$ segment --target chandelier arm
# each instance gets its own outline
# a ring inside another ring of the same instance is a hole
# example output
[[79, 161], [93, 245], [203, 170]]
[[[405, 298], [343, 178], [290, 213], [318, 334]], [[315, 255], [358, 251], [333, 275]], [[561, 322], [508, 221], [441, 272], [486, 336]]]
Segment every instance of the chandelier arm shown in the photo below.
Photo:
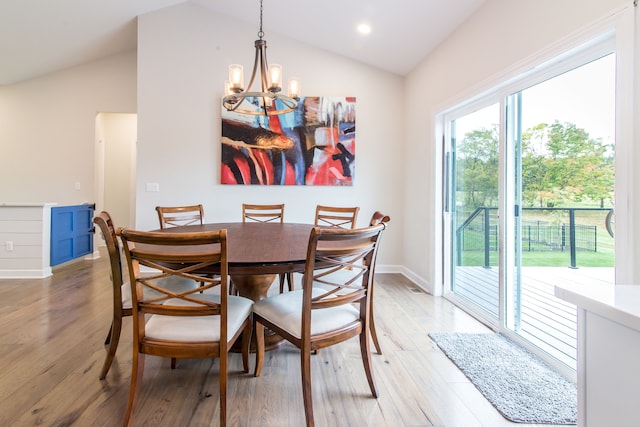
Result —
[[[229, 111], [234, 111], [238, 113], [250, 115], [265, 115], [270, 116], [288, 113], [295, 110], [298, 104], [296, 100], [287, 96], [280, 94], [275, 94], [267, 92], [242, 92], [244, 93], [229, 95], [223, 98], [224, 107]], [[266, 113], [262, 108], [258, 110], [255, 109], [241, 108], [241, 105], [245, 102], [252, 105], [246, 98], [268, 98], [274, 101], [279, 99], [285, 107], [281, 109], [268, 109]]]
[[262, 40], [256, 40], [255, 43], [256, 52], [255, 53], [254, 62], [251, 76], [248, 84], [246, 88], [246, 90], [250, 90], [254, 82], [256, 74], [256, 72], [258, 69], [258, 65], [260, 61], [260, 55], [259, 44]]
[[[259, 55], [260, 58], [259, 62], [261, 79], [261, 92], [266, 93], [271, 92], [267, 79], [268, 75], [268, 69], [266, 55], [266, 41], [263, 42], [265, 43], [261, 43], [259, 49], [260, 54]], [[269, 109], [275, 108], [274, 100], [268, 97], [262, 96], [262, 110], [265, 116], [268, 116]]]
[[263, 44], [262, 42], [259, 49], [260, 53], [260, 58], [261, 78], [261, 88], [262, 92], [269, 92], [269, 86], [267, 81], [268, 71], [268, 67], [266, 55], [266, 40]]

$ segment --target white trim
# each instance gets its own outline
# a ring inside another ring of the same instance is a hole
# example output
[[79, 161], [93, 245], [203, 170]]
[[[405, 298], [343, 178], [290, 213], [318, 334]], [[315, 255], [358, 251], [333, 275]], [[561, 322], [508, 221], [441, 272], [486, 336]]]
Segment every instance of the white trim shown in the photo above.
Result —
[[[435, 131], [434, 159], [439, 160], [433, 169], [433, 175], [435, 199], [433, 205], [433, 216], [436, 220], [434, 226], [434, 271], [432, 276], [434, 281], [428, 287], [426, 283], [419, 286], [429, 290], [427, 291], [435, 296], [442, 296], [444, 293], [444, 285], [448, 271], [444, 267], [447, 259], [444, 254], [445, 245], [442, 236], [444, 230], [443, 227], [447, 220], [447, 212], [443, 212], [445, 207], [443, 201], [445, 196], [442, 191], [444, 184], [444, 173], [445, 151], [444, 142], [446, 137], [446, 133], [443, 120], [437, 120], [436, 116], [432, 115], [432, 127]], [[410, 279], [418, 283], [417, 279]]]
[[636, 233], [633, 220], [638, 216], [634, 209], [634, 199], [640, 196], [635, 192], [634, 183], [638, 177], [638, 172], [634, 171], [634, 165], [636, 158], [634, 143], [634, 124], [638, 126], [634, 119], [635, 112], [634, 99], [635, 89], [634, 38], [634, 10], [632, 8], [621, 14], [616, 30], [616, 117], [615, 178], [615, 213], [616, 229], [625, 231], [615, 235], [615, 270], [616, 284], [624, 284], [637, 283], [638, 277], [634, 277], [634, 270], [637, 260]]
[[52, 270], [50, 266], [46, 268], [31, 270], [0, 270], [0, 279], [39, 279], [46, 278], [52, 276]]

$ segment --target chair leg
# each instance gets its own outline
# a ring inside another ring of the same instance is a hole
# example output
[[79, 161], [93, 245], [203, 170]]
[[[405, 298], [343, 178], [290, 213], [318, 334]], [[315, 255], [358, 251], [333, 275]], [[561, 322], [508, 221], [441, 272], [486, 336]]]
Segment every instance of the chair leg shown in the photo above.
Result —
[[378, 354], [382, 355], [382, 352], [381, 347], [378, 340], [374, 321], [373, 311], [371, 308], [370, 315], [369, 324], [370, 334], [375, 347]]
[[363, 328], [363, 330], [359, 336], [361, 353], [362, 358], [365, 371], [372, 395], [377, 398], [378, 396], [378, 392], [374, 380], [371, 359], [371, 354], [369, 344], [369, 338], [367, 328]]
[[265, 349], [264, 336], [265, 330], [264, 325], [254, 320], [253, 324], [253, 328], [255, 332], [256, 353], [256, 361], [254, 374], [255, 378], [260, 376], [263, 364], [264, 354]]
[[287, 286], [289, 291], [293, 291], [294, 289], [294, 284], [293, 273], [289, 272], [291, 273], [281, 273], [279, 276], [279, 287], [280, 293], [284, 293], [284, 287], [285, 281], [287, 282]]
[[219, 380], [220, 408], [220, 427], [226, 427], [227, 413], [226, 409], [227, 397], [227, 389], [228, 367], [228, 348], [225, 348], [225, 351], [220, 353], [220, 365]]
[[301, 368], [302, 384], [303, 398], [306, 422], [307, 427], [313, 427], [314, 425], [313, 407], [311, 382], [310, 357], [311, 350], [307, 347], [305, 350], [304, 345], [301, 349]]
[[132, 424], [133, 418], [133, 413], [137, 404], [139, 392], [139, 387], [141, 383], [144, 370], [144, 354], [138, 352], [134, 350], [135, 352], [132, 362], [132, 368], [131, 381], [129, 395], [123, 426], [128, 427]]
[[176, 369], [177, 361], [177, 359], [175, 358], [171, 358], [171, 368], [172, 370]]
[[114, 317], [110, 328], [110, 332], [105, 343], [110, 345], [109, 346], [106, 357], [101, 370], [100, 376], [100, 380], [105, 379], [107, 374], [114, 359], [118, 344], [121, 332], [122, 324], [122, 318]]
[[294, 285], [294, 278], [293, 273], [287, 273], [287, 277], [288, 287], [289, 291], [293, 291], [295, 286]]
[[249, 371], [249, 356], [250, 348], [252, 337], [252, 322], [248, 321], [242, 335], [242, 351], [243, 371], [247, 374]]

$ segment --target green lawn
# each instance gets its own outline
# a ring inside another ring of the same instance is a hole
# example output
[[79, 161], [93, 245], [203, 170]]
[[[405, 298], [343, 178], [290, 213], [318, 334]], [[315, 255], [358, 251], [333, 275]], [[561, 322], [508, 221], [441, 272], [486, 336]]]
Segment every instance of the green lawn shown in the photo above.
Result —
[[[538, 266], [561, 267], [570, 266], [570, 252], [523, 252], [522, 261], [522, 266]], [[597, 252], [578, 251], [576, 254], [576, 267], [614, 267], [614, 254], [612, 249], [603, 249]], [[471, 266], [479, 266], [483, 265], [484, 259], [484, 253], [481, 251], [465, 251], [462, 255], [462, 265]], [[490, 254], [490, 260], [491, 266], [497, 266], [497, 252], [493, 251]]]

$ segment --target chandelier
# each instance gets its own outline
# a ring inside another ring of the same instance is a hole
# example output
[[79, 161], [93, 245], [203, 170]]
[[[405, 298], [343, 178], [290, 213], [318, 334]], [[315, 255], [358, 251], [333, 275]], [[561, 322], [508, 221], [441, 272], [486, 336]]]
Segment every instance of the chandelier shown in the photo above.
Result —
[[[260, 0], [260, 27], [258, 33], [258, 38], [255, 42], [255, 56], [252, 73], [246, 91], [243, 86], [244, 82], [244, 73], [242, 65], [236, 64], [229, 65], [229, 79], [225, 83], [225, 95], [223, 99], [223, 104], [227, 111], [232, 111], [243, 114], [272, 116], [291, 112], [296, 108], [299, 100], [299, 92], [300, 86], [298, 80], [290, 78], [288, 96], [280, 93], [282, 89], [282, 66], [277, 64], [268, 65], [266, 53], [267, 43], [263, 38], [264, 34], [262, 27], [263, 9], [262, 0]], [[260, 91], [250, 91], [256, 78], [260, 79]]]

